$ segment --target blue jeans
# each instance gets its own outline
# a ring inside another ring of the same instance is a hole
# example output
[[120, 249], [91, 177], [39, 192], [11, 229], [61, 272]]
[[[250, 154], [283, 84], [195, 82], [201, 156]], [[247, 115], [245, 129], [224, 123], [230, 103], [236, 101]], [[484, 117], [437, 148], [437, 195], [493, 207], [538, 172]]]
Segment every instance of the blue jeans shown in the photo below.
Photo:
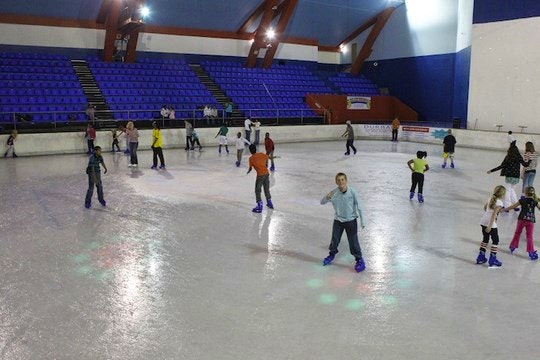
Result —
[[330, 244], [329, 249], [330, 254], [338, 254], [338, 248], [344, 229], [346, 232], [349, 244], [350, 252], [354, 256], [356, 260], [362, 259], [362, 254], [361, 249], [359, 243], [357, 231], [358, 229], [357, 223], [357, 219], [346, 222], [341, 222], [337, 220], [334, 220], [332, 231], [332, 239]]
[[133, 164], [138, 164], [137, 150], [138, 146], [138, 142], [131, 142], [129, 143], [130, 157], [130, 162], [133, 166]]
[[103, 194], [103, 190], [101, 178], [101, 174], [98, 170], [98, 172], [88, 174], [88, 180], [89, 184], [85, 200], [85, 204], [90, 205], [93, 194], [93, 191], [95, 185], [97, 189], [98, 198], [99, 202], [103, 204], [105, 202]]
[[245, 130], [245, 137], [248, 142], [251, 142], [250, 138], [251, 132], [251, 130]]
[[536, 173], [536, 171], [527, 171], [525, 173], [524, 171], [523, 181], [523, 185], [522, 192], [524, 195], [526, 187], [532, 187], [533, 185]]

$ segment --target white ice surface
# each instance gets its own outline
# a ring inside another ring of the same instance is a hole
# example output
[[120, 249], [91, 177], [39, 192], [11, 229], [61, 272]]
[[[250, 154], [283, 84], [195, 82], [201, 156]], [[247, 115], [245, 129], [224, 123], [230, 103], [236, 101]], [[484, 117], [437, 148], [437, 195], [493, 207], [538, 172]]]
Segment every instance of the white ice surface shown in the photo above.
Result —
[[[277, 144], [276, 172], [271, 175], [271, 190], [275, 208], [253, 215], [255, 173], [246, 175], [246, 155], [240, 168], [234, 167], [235, 155], [218, 155], [215, 147], [203, 151], [165, 150], [167, 171], [150, 171], [151, 151], [139, 151], [140, 169], [128, 169], [126, 155], [103, 153], [110, 172], [103, 177], [107, 208], [101, 208], [95, 196], [91, 210], [83, 207], [86, 186], [86, 156], [79, 155], [2, 159], [0, 163], [0, 359], [12, 359], [489, 359], [538, 359], [538, 300], [540, 296], [540, 264], [527, 259], [524, 238], [516, 254], [510, 255], [508, 246], [515, 227], [516, 212], [499, 216], [501, 269], [474, 264], [481, 236], [479, 224], [483, 204], [495, 185], [503, 183], [502, 177], [484, 172], [500, 163], [505, 153], [458, 148], [455, 169], [440, 169], [441, 147], [412, 143], [380, 141], [357, 141], [358, 155], [345, 157], [343, 142]], [[320, 206], [320, 198], [335, 186], [333, 177], [339, 170], [348, 174], [350, 185], [357, 189], [366, 209], [367, 227], [358, 232], [367, 268], [362, 274], [355, 273], [345, 234], [335, 263], [325, 268], [320, 262], [327, 254], [333, 218], [332, 205]], [[410, 173], [405, 163], [419, 150], [427, 150], [431, 170], [426, 175], [424, 204], [409, 200]]]

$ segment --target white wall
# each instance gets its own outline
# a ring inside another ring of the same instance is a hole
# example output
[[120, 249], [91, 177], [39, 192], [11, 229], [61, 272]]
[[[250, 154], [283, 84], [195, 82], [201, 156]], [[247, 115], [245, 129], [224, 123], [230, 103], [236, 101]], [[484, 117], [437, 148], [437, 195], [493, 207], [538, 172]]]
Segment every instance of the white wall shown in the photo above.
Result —
[[[405, 5], [398, 6], [387, 22], [375, 43], [369, 61], [452, 53], [456, 53], [458, 29], [463, 38], [467, 37], [466, 28], [472, 24], [472, 8], [473, 0], [462, 0], [458, 1], [450, 0], [406, 0]], [[467, 10], [470, 14], [470, 21], [467, 26], [466, 20], [467, 16], [463, 16], [463, 21], [458, 24], [458, 15], [460, 10]], [[351, 42], [357, 42], [359, 51], [370, 29]], [[345, 56], [342, 61], [349, 62], [351, 57]], [[460, 39], [460, 46], [463, 46], [464, 41]]]
[[[104, 45], [105, 30], [42, 26], [6, 24], [0, 23], [0, 44], [13, 45], [40, 46], [85, 49], [102, 49]], [[139, 51], [195, 54], [228, 56], [247, 57], [251, 45], [250, 41], [245, 40], [225, 39], [145, 33], [140, 33], [137, 47]], [[317, 46], [289, 44], [285, 43], [279, 45], [276, 55], [276, 59], [310, 61], [317, 62], [319, 58]], [[331, 63], [335, 63], [335, 58], [323, 56], [324, 59], [329, 59]], [[259, 57], [264, 57], [263, 50]]]
[[457, 32], [456, 47], [455, 52], [458, 52], [471, 46], [472, 38], [472, 24], [473, 20], [474, 0], [459, 0], [458, 11], [458, 23]]
[[[54, 154], [83, 153], [87, 150], [83, 132], [73, 133], [19, 134], [15, 146], [17, 154], [23, 156]], [[269, 132], [275, 143], [308, 142], [317, 141], [344, 140], [341, 136], [345, 129], [345, 125], [305, 125], [297, 126], [261, 127], [261, 139], [264, 138], [264, 133]], [[465, 130], [462, 129], [452, 129], [458, 143], [458, 147], [504, 150], [508, 148], [507, 134], [503, 132]], [[162, 129], [164, 148], [185, 148], [185, 129], [180, 129]], [[372, 132], [366, 132], [361, 125], [354, 125], [357, 138], [378, 139], [388, 141], [391, 137], [390, 127], [386, 125], [369, 125], [382, 128]], [[409, 139], [414, 142], [422, 142], [436, 144], [442, 144], [442, 139], [428, 135], [434, 131], [447, 130], [438, 128], [430, 128], [427, 136], [417, 137], [412, 132], [408, 135], [403, 131], [399, 131], [400, 139]], [[203, 147], [217, 147], [218, 141], [215, 137], [218, 128], [198, 128], [200, 140]], [[111, 149], [112, 138], [110, 131], [97, 131], [95, 145], [100, 145], [105, 153]], [[149, 150], [151, 143], [151, 130], [140, 130], [139, 150]], [[538, 142], [540, 138], [537, 134], [525, 134], [517, 133], [513, 135], [522, 149], [526, 141]], [[234, 149], [233, 141], [239, 131], [243, 131], [240, 127], [229, 128], [229, 145]], [[0, 135], [0, 143], [5, 145], [8, 135]], [[119, 141], [122, 149], [125, 149], [125, 138], [121, 137]]]
[[540, 66], [540, 46], [540, 17], [473, 25], [473, 32], [469, 96], [468, 119], [468, 127], [472, 128], [476, 120], [478, 129], [494, 129], [495, 124], [504, 125], [504, 130], [519, 131], [518, 125], [528, 126], [527, 132], [540, 132], [540, 124], [539, 120], [540, 112]]
[[97, 29], [88, 29], [44, 26], [28, 25], [20, 25], [0, 23], [0, 44], [11, 45], [44, 46], [65, 48], [92, 49], [102, 49], [105, 37], [105, 31]]

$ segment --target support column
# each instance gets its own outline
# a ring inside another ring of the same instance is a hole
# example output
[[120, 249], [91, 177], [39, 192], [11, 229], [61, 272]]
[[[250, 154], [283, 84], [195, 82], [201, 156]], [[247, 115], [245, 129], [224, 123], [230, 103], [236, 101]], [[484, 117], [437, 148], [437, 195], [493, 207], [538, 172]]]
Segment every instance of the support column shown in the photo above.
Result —
[[356, 75], [360, 74], [363, 65], [366, 59], [371, 55], [373, 46], [380, 33], [384, 27], [388, 19], [396, 8], [390, 7], [381, 12], [378, 16], [362, 48], [354, 62], [351, 68], [351, 74]]
[[121, 10], [122, 5], [122, 1], [110, 1], [110, 7], [108, 15], [106, 22], [106, 32], [104, 45], [103, 58], [104, 61], [110, 62], [113, 60], [114, 50], [114, 46], [116, 39], [119, 18]]

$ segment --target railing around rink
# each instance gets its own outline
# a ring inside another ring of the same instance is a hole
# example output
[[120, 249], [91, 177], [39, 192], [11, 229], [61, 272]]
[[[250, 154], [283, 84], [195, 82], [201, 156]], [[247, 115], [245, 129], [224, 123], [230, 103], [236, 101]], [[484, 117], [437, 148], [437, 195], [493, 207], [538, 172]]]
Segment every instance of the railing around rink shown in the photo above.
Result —
[[5, 129], [10, 128], [14, 129], [25, 128], [57, 129], [82, 126], [80, 124], [93, 123], [99, 127], [110, 127], [119, 122], [135, 121], [160, 121], [163, 127], [168, 126], [172, 127], [183, 126], [183, 120], [196, 120], [198, 126], [218, 126], [224, 123], [231, 125], [242, 126], [244, 118], [248, 116], [253, 119], [259, 119], [266, 125], [289, 125], [324, 124], [324, 117], [316, 115], [309, 109], [289, 108], [291, 109], [253, 109], [239, 110], [242, 114], [242, 118], [235, 117], [236, 123], [229, 118], [224, 110], [218, 110], [216, 116], [205, 114], [203, 109], [189, 109], [176, 110], [173, 118], [161, 116], [160, 110], [124, 110], [96, 111], [93, 121], [82, 111], [77, 112], [71, 111], [8, 113], [0, 113], [0, 126]]

